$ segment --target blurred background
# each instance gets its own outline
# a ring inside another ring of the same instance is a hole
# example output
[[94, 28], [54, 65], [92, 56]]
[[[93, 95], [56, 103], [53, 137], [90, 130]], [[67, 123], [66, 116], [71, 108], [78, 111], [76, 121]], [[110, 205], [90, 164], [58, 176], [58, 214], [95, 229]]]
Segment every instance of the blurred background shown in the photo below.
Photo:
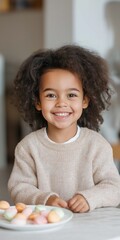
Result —
[[[44, 48], [54, 48], [59, 47], [65, 44], [69, 44], [74, 43], [98, 52], [103, 57], [107, 60], [109, 67], [111, 77], [110, 84], [114, 90], [114, 94], [112, 98], [112, 103], [108, 112], [103, 113], [104, 119], [104, 123], [101, 127], [101, 133], [111, 144], [120, 142], [120, 25], [120, 1], [100, 0], [48, 0], [0, 0], [0, 199], [5, 199], [11, 202], [7, 189], [7, 183], [14, 161], [14, 149], [16, 145], [30, 130], [26, 124], [22, 121], [19, 114], [15, 108], [11, 103], [11, 92], [13, 85], [13, 81], [21, 63], [36, 50]], [[119, 163], [115, 160], [117, 167], [119, 171]]]

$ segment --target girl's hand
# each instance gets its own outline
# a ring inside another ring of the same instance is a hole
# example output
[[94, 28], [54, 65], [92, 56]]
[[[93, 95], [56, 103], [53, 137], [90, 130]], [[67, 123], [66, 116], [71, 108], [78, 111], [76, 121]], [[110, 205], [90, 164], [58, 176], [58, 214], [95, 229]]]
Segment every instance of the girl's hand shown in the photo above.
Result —
[[76, 213], [80, 213], [78, 212], [83, 213], [89, 211], [89, 206], [86, 200], [82, 195], [78, 194], [75, 195], [75, 196], [71, 198], [68, 202], [68, 208], [72, 211]]
[[60, 207], [67, 208], [68, 206], [67, 202], [60, 198], [54, 195], [53, 195], [49, 197], [46, 203], [46, 205]]

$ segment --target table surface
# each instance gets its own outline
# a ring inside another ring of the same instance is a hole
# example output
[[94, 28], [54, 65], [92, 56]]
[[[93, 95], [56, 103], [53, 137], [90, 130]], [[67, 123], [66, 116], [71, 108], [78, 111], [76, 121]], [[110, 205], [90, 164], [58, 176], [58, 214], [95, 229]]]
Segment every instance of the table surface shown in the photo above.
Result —
[[55, 239], [60, 240], [66, 239], [64, 240], [73, 240], [77, 239], [86, 240], [109, 240], [113, 239], [116, 240], [120, 240], [120, 208], [100, 208], [88, 213], [80, 214], [81, 213], [75, 214], [74, 213], [73, 219], [60, 228], [57, 228], [53, 230], [41, 231], [16, 231], [4, 229], [0, 228], [0, 239], [9, 240], [44, 240], [51, 240]]

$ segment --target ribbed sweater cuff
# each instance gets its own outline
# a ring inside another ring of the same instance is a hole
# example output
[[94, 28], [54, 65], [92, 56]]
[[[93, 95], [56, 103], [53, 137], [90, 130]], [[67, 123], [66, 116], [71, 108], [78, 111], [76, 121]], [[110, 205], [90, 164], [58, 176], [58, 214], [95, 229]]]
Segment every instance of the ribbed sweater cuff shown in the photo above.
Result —
[[85, 191], [80, 191], [82, 192], [78, 192], [75, 194], [79, 194], [83, 196], [87, 202], [89, 206], [89, 212], [95, 209], [96, 207], [94, 200], [93, 202], [93, 197], [90, 195], [92, 194], [90, 194]]
[[48, 193], [44, 193], [37, 197], [36, 202], [36, 204], [41, 204], [46, 205], [46, 203], [49, 198], [49, 197], [54, 195], [58, 197], [60, 196], [56, 193], [52, 192], [46, 192]]

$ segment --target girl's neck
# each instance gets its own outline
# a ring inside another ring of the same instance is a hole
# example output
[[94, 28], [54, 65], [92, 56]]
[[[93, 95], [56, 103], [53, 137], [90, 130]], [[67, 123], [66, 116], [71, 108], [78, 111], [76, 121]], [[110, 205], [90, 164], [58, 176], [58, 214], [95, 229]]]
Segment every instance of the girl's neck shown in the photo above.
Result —
[[54, 142], [59, 143], [63, 143], [67, 141], [75, 136], [77, 132], [77, 126], [73, 128], [72, 126], [70, 130], [70, 128], [60, 129], [56, 129], [58, 130], [49, 128], [47, 130], [47, 134], [50, 139]]

